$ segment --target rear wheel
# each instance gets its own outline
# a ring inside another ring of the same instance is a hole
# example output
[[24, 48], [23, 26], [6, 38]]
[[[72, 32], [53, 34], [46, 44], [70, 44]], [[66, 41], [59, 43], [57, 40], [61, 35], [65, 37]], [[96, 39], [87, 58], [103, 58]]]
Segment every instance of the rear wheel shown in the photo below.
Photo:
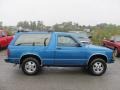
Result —
[[90, 73], [94, 75], [99, 76], [105, 73], [107, 68], [106, 62], [102, 59], [100, 58], [96, 58], [98, 59], [94, 59], [91, 63], [90, 61], [89, 67]]
[[40, 64], [37, 59], [32, 57], [28, 57], [27, 59], [26, 57], [22, 63], [22, 70], [25, 74], [30, 75], [34, 75], [39, 73], [40, 69], [41, 69]]
[[2, 49], [0, 44], [0, 51]]

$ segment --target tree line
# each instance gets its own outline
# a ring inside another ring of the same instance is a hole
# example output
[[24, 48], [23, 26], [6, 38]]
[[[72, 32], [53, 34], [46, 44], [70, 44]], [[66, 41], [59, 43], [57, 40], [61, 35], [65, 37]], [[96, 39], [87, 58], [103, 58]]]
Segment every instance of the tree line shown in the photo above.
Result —
[[72, 31], [85, 31], [83, 30], [88, 29], [92, 32], [89, 33], [92, 35], [92, 40], [94, 44], [100, 44], [103, 39], [105, 38], [109, 38], [114, 35], [119, 34], [120, 36], [120, 25], [113, 24], [101, 23], [93, 26], [89, 25], [79, 25], [78, 23], [68, 22], [64, 22], [50, 26], [45, 25], [42, 21], [21, 21], [19, 22], [18, 22], [16, 26], [3, 26], [3, 22], [0, 22], [0, 29], [3, 29], [7, 31], [9, 35], [12, 35], [11, 31], [16, 31], [20, 28], [25, 29], [29, 29], [33, 31], [50, 31], [48, 30], [59, 31], [63, 32]]
[[19, 28], [28, 29], [34, 30], [32, 31], [37, 30], [42, 31], [46, 29], [47, 31], [50, 27], [49, 26], [45, 26], [42, 21], [21, 21], [17, 23], [17, 27]]
[[46, 30], [61, 31], [82, 31], [86, 29], [95, 30], [115, 30], [118, 29], [116, 30], [120, 29], [120, 25], [113, 24], [101, 23], [94, 26], [88, 25], [79, 25], [78, 23], [74, 23], [70, 21], [71, 22], [64, 22], [50, 26], [44, 25], [45, 24], [41, 21], [21, 21], [17, 23], [17, 27], [22, 27], [24, 29], [30, 29], [34, 31], [35, 30], [42, 31]]
[[113, 24], [101, 23], [94, 26], [88, 25], [79, 25], [78, 23], [74, 23], [70, 21], [71, 22], [64, 22], [50, 26], [45, 25], [42, 21], [19, 21], [16, 26], [5, 26], [1, 25], [4, 23], [0, 21], [0, 28], [6, 28], [11, 30], [14, 29], [22, 29], [20, 28], [25, 29], [29, 29], [33, 31], [37, 30], [38, 31], [46, 31], [50, 30], [57, 31], [82, 31], [86, 29], [95, 30], [117, 30], [115, 29], [119, 30], [118, 29], [120, 30], [120, 25]]
[[20, 28], [18, 27], [25, 29], [30, 29], [34, 31], [35, 30], [41, 31], [46, 30], [60, 31], [71, 31], [75, 30], [78, 31], [84, 28], [82, 27], [84, 26], [79, 25], [78, 23], [68, 22], [64, 22], [60, 24], [56, 24], [52, 26], [48, 26], [44, 25], [42, 21], [21, 21], [17, 23], [17, 27]]

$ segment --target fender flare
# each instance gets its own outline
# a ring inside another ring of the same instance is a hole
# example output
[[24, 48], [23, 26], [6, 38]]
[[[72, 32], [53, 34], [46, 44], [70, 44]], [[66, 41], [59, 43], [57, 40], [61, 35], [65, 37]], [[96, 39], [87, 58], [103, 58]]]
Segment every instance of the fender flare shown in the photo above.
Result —
[[22, 61], [22, 57], [23, 58], [26, 56], [33, 56], [37, 57], [40, 61], [40, 65], [42, 66], [43, 65], [43, 61], [41, 57], [39, 55], [31, 53], [28, 53], [21, 55], [19, 62], [21, 65]]
[[98, 56], [102, 56], [106, 58], [105, 62], [106, 61], [107, 62], [108, 61], [108, 57], [104, 54], [98, 53], [94, 54], [92, 54], [89, 58], [87, 64], [89, 64], [89, 62], [90, 62], [92, 57]]

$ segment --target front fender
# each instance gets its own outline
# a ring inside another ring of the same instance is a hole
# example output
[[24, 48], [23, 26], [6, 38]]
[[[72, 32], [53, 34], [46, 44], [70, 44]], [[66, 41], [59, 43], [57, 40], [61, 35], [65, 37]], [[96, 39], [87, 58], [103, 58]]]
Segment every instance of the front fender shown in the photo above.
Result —
[[91, 57], [88, 58], [87, 65], [89, 63], [92, 57], [99, 56], [97, 57], [101, 56], [100, 57], [102, 56], [106, 58], [106, 62], [108, 62], [108, 58], [107, 55], [100, 53], [95, 53], [89, 56]]

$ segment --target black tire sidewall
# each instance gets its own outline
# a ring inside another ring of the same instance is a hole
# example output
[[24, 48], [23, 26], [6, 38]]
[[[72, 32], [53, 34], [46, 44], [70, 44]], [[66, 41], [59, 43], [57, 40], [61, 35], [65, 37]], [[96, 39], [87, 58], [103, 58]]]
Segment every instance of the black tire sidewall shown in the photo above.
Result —
[[[98, 59], [95, 59], [90, 63], [89, 68], [91, 74], [96, 76], [100, 76], [106, 72], [107, 66], [106, 62], [102, 59], [100, 58], [96, 58]], [[94, 72], [93, 67], [94, 63], [96, 63], [97, 62], [101, 62], [103, 64], [104, 68], [102, 72], [98, 74]]]
[[[25, 58], [22, 64], [22, 70], [25, 74], [30, 75], [34, 75], [38, 74], [41, 68], [39, 63], [37, 59], [32, 57], [27, 57], [29, 58]], [[31, 61], [35, 62], [36, 66], [36, 68], [35, 72], [31, 73], [27, 72], [25, 68], [25, 64], [29, 61]]]
[[0, 43], [0, 50], [2, 50], [1, 45]]

